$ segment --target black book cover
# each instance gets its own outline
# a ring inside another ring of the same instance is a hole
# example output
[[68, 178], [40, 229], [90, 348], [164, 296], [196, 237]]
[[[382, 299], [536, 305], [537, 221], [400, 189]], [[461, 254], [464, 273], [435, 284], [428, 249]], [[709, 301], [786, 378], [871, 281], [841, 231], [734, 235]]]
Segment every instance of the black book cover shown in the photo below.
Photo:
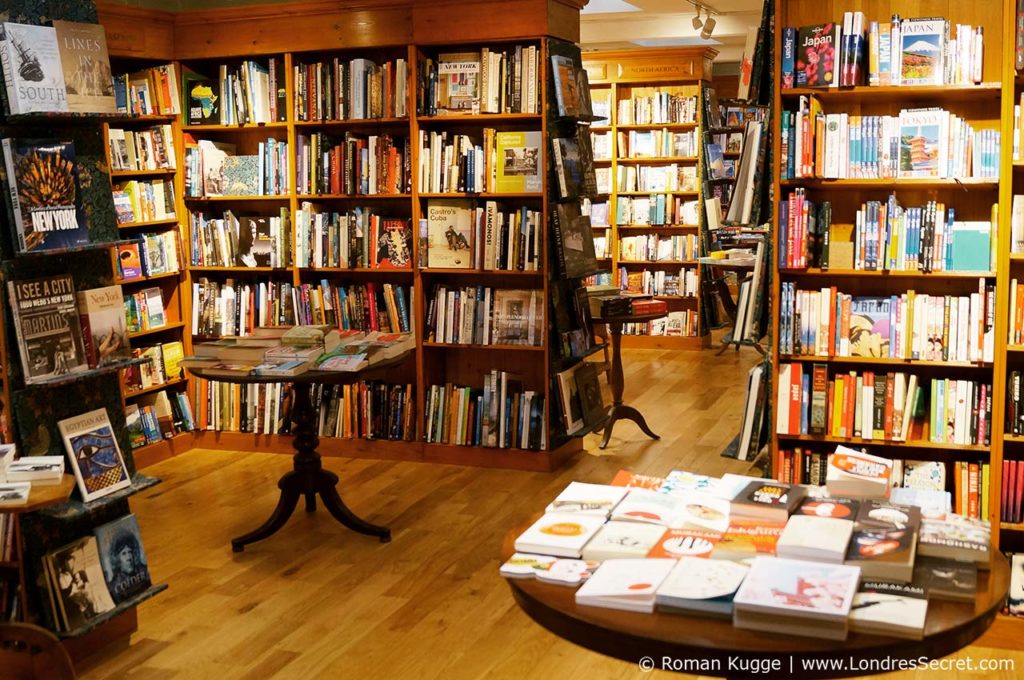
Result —
[[589, 217], [581, 214], [580, 207], [576, 202], [566, 204], [557, 204], [552, 212], [552, 225], [554, 232], [556, 248], [558, 254], [561, 273], [564, 278], [579, 278], [594, 274], [597, 270], [597, 263]]

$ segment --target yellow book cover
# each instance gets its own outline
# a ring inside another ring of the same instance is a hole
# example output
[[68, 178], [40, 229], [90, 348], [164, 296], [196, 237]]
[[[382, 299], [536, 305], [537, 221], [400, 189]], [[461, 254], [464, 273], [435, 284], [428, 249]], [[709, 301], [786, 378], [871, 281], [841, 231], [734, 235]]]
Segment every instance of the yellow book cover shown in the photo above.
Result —
[[526, 193], [541, 192], [543, 188], [542, 173], [545, 166], [542, 137], [542, 132], [500, 132], [495, 135], [496, 157], [495, 180], [494, 193]]
[[183, 346], [180, 340], [162, 344], [162, 348], [164, 367], [164, 372], [167, 380], [174, 380], [181, 377], [182, 369], [180, 362], [184, 356]]

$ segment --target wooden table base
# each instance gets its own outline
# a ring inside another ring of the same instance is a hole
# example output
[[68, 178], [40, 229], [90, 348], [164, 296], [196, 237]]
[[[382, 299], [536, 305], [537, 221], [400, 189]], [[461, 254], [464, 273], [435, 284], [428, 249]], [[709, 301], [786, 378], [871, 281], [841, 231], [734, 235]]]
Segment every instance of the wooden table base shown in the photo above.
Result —
[[605, 449], [609, 443], [614, 424], [619, 420], [628, 420], [636, 423], [645, 434], [655, 440], [661, 439], [648, 426], [642, 414], [634, 407], [623, 405], [624, 380], [621, 353], [621, 339], [623, 327], [623, 321], [608, 320], [609, 332], [611, 342], [612, 356], [609, 376], [609, 380], [613, 401], [603, 428], [603, 433], [600, 449]]
[[294, 391], [293, 418], [296, 427], [293, 445], [297, 452], [293, 457], [293, 470], [285, 474], [278, 483], [281, 493], [278, 505], [265, 523], [256, 529], [231, 541], [233, 552], [242, 552], [246, 545], [268, 538], [284, 526], [293, 513], [300, 497], [305, 497], [305, 508], [308, 513], [316, 510], [316, 496], [320, 496], [324, 506], [337, 521], [355, 532], [378, 537], [381, 542], [389, 542], [391, 538], [390, 529], [369, 523], [356, 515], [344, 504], [337, 489], [338, 476], [322, 468], [321, 458], [317, 451], [319, 441], [316, 429], [316, 420], [310, 400], [310, 386], [305, 384], [295, 384]]

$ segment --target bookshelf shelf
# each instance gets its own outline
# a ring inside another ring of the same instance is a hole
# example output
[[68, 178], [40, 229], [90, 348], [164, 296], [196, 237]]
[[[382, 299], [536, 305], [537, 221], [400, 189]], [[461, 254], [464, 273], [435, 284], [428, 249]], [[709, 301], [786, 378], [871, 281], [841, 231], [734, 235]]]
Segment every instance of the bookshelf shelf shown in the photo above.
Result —
[[66, 632], [57, 633], [61, 639], [79, 638], [93, 631], [106, 622], [112, 619], [150, 599], [168, 588], [167, 584], [160, 584], [151, 587], [146, 590], [123, 601], [110, 610], [99, 615], [92, 619], [88, 625]]
[[647, 225], [641, 224], [634, 224], [632, 225], [617, 225], [616, 229], [637, 230], [664, 230], [668, 229], [683, 230], [689, 230], [698, 229], [700, 225], [680, 224]]
[[178, 225], [178, 219], [175, 217], [165, 219], [141, 222], [131, 222], [118, 224], [118, 229], [128, 229], [147, 228], [161, 226], [174, 225]]
[[42, 381], [24, 385], [24, 390], [31, 390], [43, 388], [52, 388], [92, 379], [115, 372], [132, 365], [143, 363], [142, 359], [133, 358], [118, 361], [105, 366], [77, 372], [55, 376]]
[[86, 503], [77, 498], [72, 498], [64, 502], [46, 507], [38, 511], [42, 514], [56, 518], [69, 519], [103, 510], [116, 503], [161, 483], [161, 479], [140, 473], [136, 473], [131, 479], [131, 485], [102, 497]]
[[183, 328], [186, 324], [183, 322], [172, 322], [159, 327], [133, 332], [129, 332], [129, 337], [133, 339], [136, 338], [143, 337], [164, 332]]
[[176, 170], [172, 168], [170, 169], [136, 170], [111, 170], [110, 176], [115, 179], [120, 178], [159, 176], [172, 176], [176, 174]]
[[649, 196], [653, 194], [664, 194], [676, 196], [684, 196], [697, 197], [700, 193], [696, 191], [618, 191], [616, 195], [625, 196]]
[[124, 396], [125, 400], [136, 398], [140, 396], [180, 385], [187, 384], [187, 379], [183, 378], [178, 378], [154, 385], [131, 391], [125, 391]]
[[618, 260], [618, 264], [631, 266], [640, 265], [653, 265], [657, 266], [670, 265], [694, 265], [698, 264], [698, 260], [661, 260], [655, 261], [633, 260]]
[[1006, 523], [1000, 522], [1000, 530], [1019, 532], [1024, 532], [1024, 523]]
[[653, 295], [654, 299], [669, 301], [675, 301], [693, 304], [697, 303], [699, 298], [696, 296], [681, 296], [659, 295]]
[[775, 434], [779, 440], [807, 441], [832, 443], [853, 446], [880, 446], [906, 448], [944, 450], [958, 452], [970, 452], [987, 453], [991, 447], [983, 445], [970, 445], [946, 443], [939, 443], [921, 440], [901, 441], [877, 439], [866, 439], [858, 437], [840, 437], [828, 435], [785, 434]]
[[999, 179], [989, 178], [927, 178], [923, 179], [909, 178], [865, 179], [827, 179], [803, 177], [799, 178], [779, 180], [782, 187], [804, 187], [808, 188], [858, 190], [863, 189], [879, 189], [890, 190], [894, 188], [921, 189], [962, 189], [966, 187], [983, 188], [995, 190], [999, 187]]
[[882, 357], [851, 357], [799, 355], [779, 355], [780, 360], [790, 362], [849, 364], [878, 365], [884, 365], [914, 367], [949, 367], [954, 368], [989, 369], [994, 365], [990, 362], [943, 361], [905, 359]]
[[1006, 443], [1020, 444], [1024, 444], [1024, 435], [1015, 435], [1007, 433], [1003, 435], [1003, 442]]
[[652, 124], [618, 124], [614, 127], [619, 130], [636, 130], [640, 131], [668, 129], [669, 130], [684, 130], [697, 129], [698, 123], [664, 123], [662, 124], [654, 123]]
[[239, 266], [235, 267], [194, 265], [190, 265], [188, 270], [199, 272], [225, 272], [248, 273], [288, 273], [292, 270], [287, 267], [261, 267], [263, 266], [251, 267]]
[[543, 198], [544, 194], [535, 192], [521, 193], [504, 193], [480, 192], [478, 193], [418, 193], [417, 196], [422, 199], [464, 198], [472, 198], [493, 199], [497, 200], [504, 199], [538, 199]]
[[913, 102], [930, 100], [939, 102], [960, 101], [975, 101], [981, 99], [998, 100], [1001, 94], [1002, 82], [982, 82], [977, 85], [906, 86], [861, 86], [849, 88], [799, 88], [783, 89], [781, 93], [782, 99], [791, 99], [803, 96], [815, 96], [823, 102], [847, 105], [851, 105], [862, 102]]
[[427, 116], [417, 116], [416, 121], [420, 124], [430, 125], [437, 124], [445, 124], [457, 126], [461, 124], [486, 125], [493, 123], [538, 123], [542, 120], [539, 114], [519, 113], [495, 114], [482, 113], [478, 114]]
[[532, 278], [544, 276], [544, 271], [519, 271], [497, 270], [484, 270], [464, 268], [425, 268], [418, 270], [421, 275], [460, 275], [483, 276], [520, 277], [525, 277]]
[[202, 202], [253, 201], [284, 202], [294, 197], [292, 194], [280, 194], [278, 195], [251, 195], [229, 196], [204, 196], [200, 197], [192, 196], [184, 196], [186, 202], [198, 203]]
[[385, 126], [407, 126], [409, 123], [409, 118], [405, 117], [401, 118], [390, 117], [392, 118], [377, 118], [355, 119], [310, 121], [305, 120], [295, 121], [294, 126], [297, 128], [361, 128]]
[[1019, 353], [1024, 352], [1024, 345], [1013, 345], [1009, 344], [1005, 347], [1007, 352], [1015, 353]]
[[1011, 253], [1009, 256], [1009, 260], [1012, 262], [1024, 262], [1024, 253]]
[[302, 201], [339, 200], [351, 201], [378, 200], [408, 200], [412, 194], [310, 194], [300, 194], [296, 196], [297, 200]]
[[824, 270], [817, 268], [796, 269], [780, 268], [779, 273], [786, 276], [798, 277], [802, 276], [813, 277], [849, 277], [882, 278], [933, 279], [947, 279], [951, 280], [960, 279], [992, 278], [996, 276], [996, 272], [935, 272], [882, 270], [884, 271], [854, 270], [838, 270], [832, 269]]
[[545, 348], [542, 346], [520, 345], [499, 345], [477, 344], [442, 343], [432, 342], [422, 342], [424, 348], [450, 349], [461, 350], [465, 349], [474, 350], [517, 351], [543, 352]]
[[132, 279], [115, 279], [115, 283], [122, 286], [122, 287], [142, 284], [156, 280], [181, 277], [182, 272], [177, 271], [158, 274], [150, 275]]
[[695, 156], [686, 156], [682, 157], [672, 157], [628, 158], [618, 158], [614, 159], [616, 163], [630, 164], [635, 163], [639, 164], [650, 163], [658, 164], [659, 163], [695, 163], [699, 161], [699, 158]]
[[289, 124], [285, 122], [268, 122], [270, 123], [252, 124], [226, 125], [215, 124], [195, 125], [182, 125], [182, 131], [187, 132], [199, 132], [203, 131], [220, 132], [225, 132], [271, 130], [284, 130], [288, 128]]
[[327, 267], [300, 267], [296, 269], [300, 275], [311, 275], [319, 273], [371, 276], [376, 275], [393, 275], [403, 277], [412, 276], [415, 270], [407, 269], [388, 268], [384, 269], [366, 268], [349, 268]]

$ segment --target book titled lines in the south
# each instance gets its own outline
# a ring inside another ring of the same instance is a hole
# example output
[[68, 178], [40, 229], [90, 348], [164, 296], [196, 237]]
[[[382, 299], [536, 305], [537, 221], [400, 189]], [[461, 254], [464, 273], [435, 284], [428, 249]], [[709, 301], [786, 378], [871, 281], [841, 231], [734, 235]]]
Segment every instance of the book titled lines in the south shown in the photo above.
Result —
[[9, 204], [13, 213], [15, 231], [19, 252], [51, 250], [79, 246], [89, 242], [89, 222], [82, 201], [79, 171], [74, 142], [49, 139], [26, 139], [4, 138], [3, 145]]

